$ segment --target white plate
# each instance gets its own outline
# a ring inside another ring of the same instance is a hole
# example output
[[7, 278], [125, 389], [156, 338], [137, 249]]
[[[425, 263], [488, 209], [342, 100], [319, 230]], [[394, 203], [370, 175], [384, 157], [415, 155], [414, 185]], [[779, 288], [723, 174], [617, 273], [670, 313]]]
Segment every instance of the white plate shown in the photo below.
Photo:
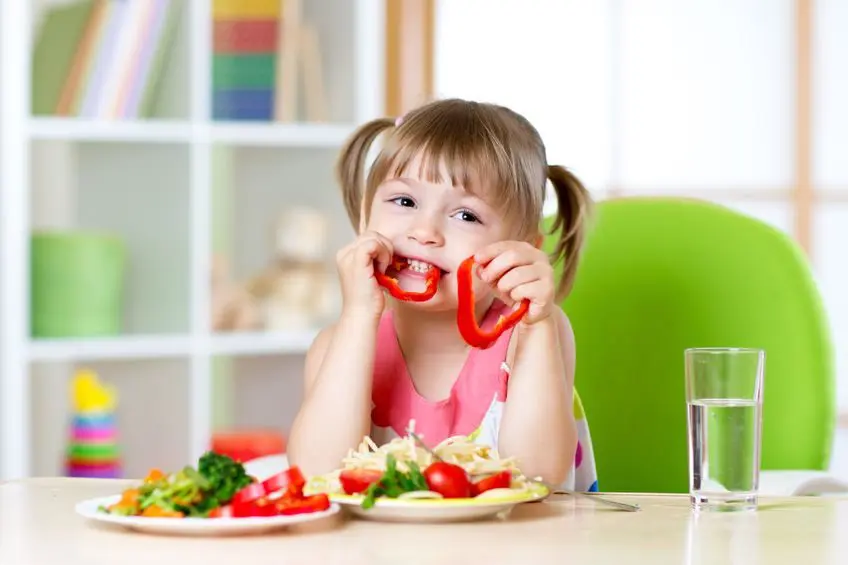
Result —
[[120, 495], [84, 500], [75, 506], [76, 513], [91, 521], [141, 532], [160, 534], [202, 536], [246, 535], [260, 534], [283, 529], [290, 526], [329, 518], [340, 511], [340, 507], [333, 503], [327, 511], [287, 516], [238, 518], [174, 518], [130, 517], [107, 514], [98, 510], [99, 507], [113, 504], [120, 500]]
[[387, 522], [431, 523], [469, 521], [496, 517], [500, 513], [508, 511], [517, 505], [541, 500], [547, 497], [549, 493], [543, 486], [529, 490], [490, 498], [446, 499], [403, 499], [379, 498], [373, 507], [364, 510], [361, 506], [364, 497], [360, 495], [330, 494], [329, 497], [333, 503], [337, 503], [353, 514], [364, 519]]

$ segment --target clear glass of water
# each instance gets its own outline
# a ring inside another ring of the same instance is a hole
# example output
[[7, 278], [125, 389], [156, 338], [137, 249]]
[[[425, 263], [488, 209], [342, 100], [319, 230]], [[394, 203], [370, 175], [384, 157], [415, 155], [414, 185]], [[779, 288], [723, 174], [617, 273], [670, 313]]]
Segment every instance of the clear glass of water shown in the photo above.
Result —
[[744, 511], [757, 509], [761, 453], [761, 428], [765, 351], [758, 349], [732, 348], [694, 348], [685, 350], [685, 370], [688, 423], [690, 497], [694, 510]]

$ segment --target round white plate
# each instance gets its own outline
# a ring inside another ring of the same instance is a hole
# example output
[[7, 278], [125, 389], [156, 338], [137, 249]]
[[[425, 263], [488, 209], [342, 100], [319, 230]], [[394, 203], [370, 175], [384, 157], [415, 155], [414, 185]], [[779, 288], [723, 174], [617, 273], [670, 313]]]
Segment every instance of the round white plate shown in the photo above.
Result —
[[530, 490], [504, 496], [461, 499], [403, 499], [379, 498], [373, 507], [364, 510], [361, 506], [364, 497], [360, 495], [330, 494], [329, 497], [333, 503], [337, 503], [350, 513], [362, 518], [374, 521], [428, 523], [469, 521], [496, 517], [500, 513], [510, 510], [517, 505], [541, 500], [547, 497], [549, 493], [543, 486]]
[[340, 511], [340, 507], [333, 503], [327, 511], [287, 516], [238, 518], [170, 518], [130, 517], [107, 514], [98, 510], [99, 507], [113, 504], [120, 500], [120, 495], [83, 500], [75, 506], [76, 512], [86, 519], [95, 522], [141, 532], [160, 534], [201, 536], [248, 535], [267, 533], [295, 525], [329, 518]]

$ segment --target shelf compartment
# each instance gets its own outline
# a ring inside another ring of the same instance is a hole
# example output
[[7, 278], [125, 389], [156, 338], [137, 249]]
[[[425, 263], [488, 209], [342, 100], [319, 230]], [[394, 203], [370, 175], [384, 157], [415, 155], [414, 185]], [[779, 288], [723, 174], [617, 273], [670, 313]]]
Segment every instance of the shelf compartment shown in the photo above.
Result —
[[142, 478], [150, 468], [179, 469], [190, 461], [189, 431], [191, 426], [190, 413], [185, 409], [189, 404], [189, 378], [190, 364], [187, 358], [166, 360], [100, 361], [80, 365], [71, 363], [36, 363], [31, 365], [30, 380], [32, 388], [31, 409], [32, 443], [39, 447], [32, 452], [31, 468], [33, 476], [55, 476], [64, 474], [64, 453], [67, 446], [69, 419], [72, 415], [71, 392], [72, 379], [77, 370], [84, 368], [95, 372], [102, 383], [113, 385], [117, 392], [116, 424], [122, 461], [122, 475], [127, 478]]
[[338, 311], [338, 283], [334, 260], [336, 250], [350, 240], [352, 232], [333, 173], [337, 149], [311, 148], [284, 148], [215, 146], [213, 162], [214, 172], [212, 234], [212, 330], [221, 334], [232, 332], [270, 332], [269, 336], [259, 348], [263, 352], [278, 346], [302, 348], [307, 340], [303, 337], [280, 337], [294, 334], [304, 336], [333, 319]]
[[[31, 218], [33, 232], [84, 233], [106, 233], [116, 235], [123, 244], [126, 253], [122, 290], [122, 319], [120, 334], [162, 334], [187, 333], [189, 329], [190, 222], [189, 177], [189, 147], [183, 144], [108, 143], [90, 142], [71, 144], [59, 142], [34, 142], [33, 146]], [[111, 337], [86, 335], [54, 337]]]

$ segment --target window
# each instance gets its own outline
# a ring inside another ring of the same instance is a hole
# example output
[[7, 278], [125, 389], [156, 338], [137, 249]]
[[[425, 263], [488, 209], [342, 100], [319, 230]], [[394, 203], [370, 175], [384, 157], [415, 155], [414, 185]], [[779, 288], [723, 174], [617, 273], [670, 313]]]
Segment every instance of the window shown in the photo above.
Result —
[[[848, 3], [840, 0], [818, 0], [813, 3], [811, 119], [798, 115], [797, 85], [806, 78], [796, 73], [798, 8], [807, 6], [807, 0], [717, 0], [709, 3], [677, 0], [500, 0], [439, 1], [437, 5], [435, 75], [436, 94], [502, 102], [521, 112], [538, 126], [549, 149], [549, 160], [572, 168], [590, 187], [597, 199], [615, 195], [672, 194], [704, 198], [733, 207], [809, 242], [810, 255], [828, 311], [837, 353], [840, 411], [848, 412], [848, 262], [839, 256], [840, 242], [848, 242], [848, 93], [848, 36], [842, 32], [848, 24]], [[796, 228], [797, 172], [799, 126], [811, 130], [813, 210], [808, 223]]]

